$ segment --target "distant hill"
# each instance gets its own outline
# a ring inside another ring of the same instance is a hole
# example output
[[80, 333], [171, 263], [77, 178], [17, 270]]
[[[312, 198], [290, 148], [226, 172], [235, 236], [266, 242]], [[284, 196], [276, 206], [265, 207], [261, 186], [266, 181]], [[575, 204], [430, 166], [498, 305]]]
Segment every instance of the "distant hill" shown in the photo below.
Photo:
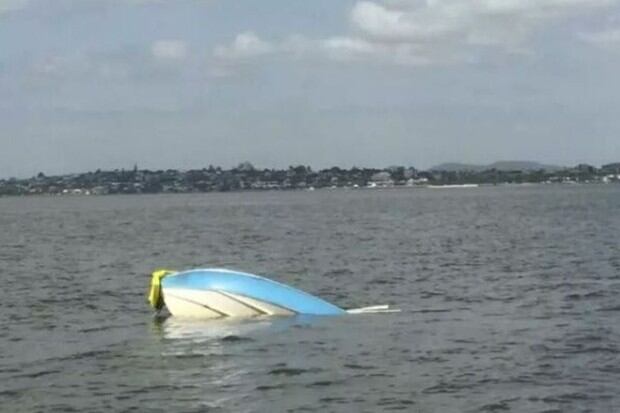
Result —
[[429, 169], [431, 171], [466, 171], [477, 172], [486, 169], [483, 165], [468, 164], [458, 163], [444, 163], [434, 166]]
[[443, 163], [430, 168], [431, 171], [461, 171], [478, 172], [486, 170], [495, 169], [501, 171], [530, 171], [543, 169], [547, 171], [555, 171], [563, 169], [563, 167], [554, 165], [547, 165], [536, 162], [528, 161], [499, 161], [488, 165], [482, 165], [458, 163]]

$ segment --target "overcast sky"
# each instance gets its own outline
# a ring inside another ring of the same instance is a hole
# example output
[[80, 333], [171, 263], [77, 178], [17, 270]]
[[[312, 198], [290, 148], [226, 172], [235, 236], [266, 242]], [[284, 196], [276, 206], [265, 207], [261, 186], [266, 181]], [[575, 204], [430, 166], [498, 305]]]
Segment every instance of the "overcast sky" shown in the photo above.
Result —
[[0, 177], [28, 177], [40, 171], [50, 174], [114, 168], [201, 168], [210, 164], [230, 167], [247, 160], [259, 167], [284, 167], [297, 163], [319, 168], [335, 165], [344, 167], [405, 165], [426, 168], [445, 161], [487, 163], [498, 160], [530, 160], [566, 165], [620, 161], [620, 0], [383, 0], [371, 1], [301, 0], [221, 1], [213, 0], [0, 0]]

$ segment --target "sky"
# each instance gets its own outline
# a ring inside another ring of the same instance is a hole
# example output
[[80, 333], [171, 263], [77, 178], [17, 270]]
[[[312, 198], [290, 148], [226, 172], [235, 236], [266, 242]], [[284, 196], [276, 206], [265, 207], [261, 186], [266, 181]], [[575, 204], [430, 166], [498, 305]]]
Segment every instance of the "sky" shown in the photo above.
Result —
[[384, 167], [402, 165], [425, 169], [442, 162], [489, 163], [500, 160], [531, 160], [556, 165], [601, 164], [620, 161], [620, 0], [377, 0], [371, 1], [303, 0], [0, 0], [0, 177], [28, 177], [44, 171], [47, 175], [119, 168], [188, 169], [217, 165], [230, 168], [246, 160], [261, 168], [280, 168], [302, 164], [317, 167]]

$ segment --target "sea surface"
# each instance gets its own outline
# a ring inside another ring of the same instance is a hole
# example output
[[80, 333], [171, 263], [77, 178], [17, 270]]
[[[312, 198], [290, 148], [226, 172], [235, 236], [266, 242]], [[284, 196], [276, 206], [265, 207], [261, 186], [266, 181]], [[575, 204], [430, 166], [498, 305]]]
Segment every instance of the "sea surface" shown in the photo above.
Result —
[[[620, 412], [620, 185], [551, 185], [439, 189], [321, 190], [310, 192], [269, 192], [166, 195], [0, 198], [0, 412], [435, 412]], [[156, 268], [226, 267], [261, 274], [313, 293], [346, 308], [388, 303], [402, 312], [319, 318], [306, 317], [226, 321], [155, 320], [145, 301], [150, 272]]]

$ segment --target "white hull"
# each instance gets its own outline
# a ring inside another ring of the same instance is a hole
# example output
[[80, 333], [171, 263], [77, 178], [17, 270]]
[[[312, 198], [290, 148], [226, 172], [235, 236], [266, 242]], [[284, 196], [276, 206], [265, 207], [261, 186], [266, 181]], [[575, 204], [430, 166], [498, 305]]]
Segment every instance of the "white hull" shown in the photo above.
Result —
[[178, 317], [195, 318], [247, 317], [269, 316], [273, 315], [280, 316], [290, 316], [296, 314], [287, 309], [262, 301], [232, 293], [217, 291], [173, 288], [175, 289], [164, 289], [164, 299], [167, 307], [171, 314]]

